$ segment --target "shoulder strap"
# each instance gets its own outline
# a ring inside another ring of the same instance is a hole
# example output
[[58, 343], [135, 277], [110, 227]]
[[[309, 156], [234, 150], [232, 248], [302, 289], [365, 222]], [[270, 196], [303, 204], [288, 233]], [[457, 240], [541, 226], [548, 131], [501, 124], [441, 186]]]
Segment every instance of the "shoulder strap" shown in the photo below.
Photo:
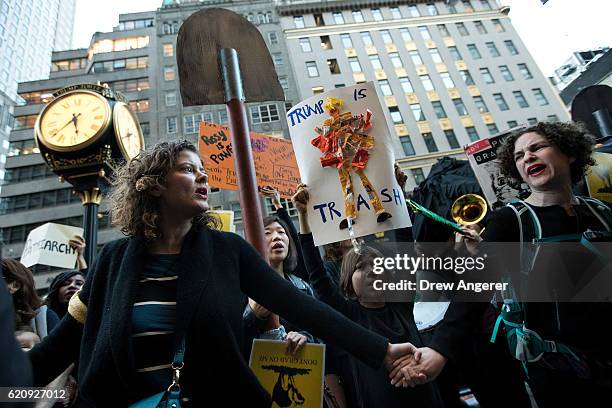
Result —
[[582, 203], [586, 205], [590, 210], [598, 219], [603, 225], [607, 231], [612, 231], [612, 210], [606, 204], [599, 200], [594, 198], [588, 197], [577, 196], [577, 199]]
[[518, 200], [507, 204], [516, 214], [519, 227], [520, 258], [521, 272], [524, 275], [529, 275], [534, 265], [539, 248], [531, 244], [537, 239], [541, 239], [542, 235], [542, 229], [538, 218], [534, 211], [528, 204], [521, 200]]

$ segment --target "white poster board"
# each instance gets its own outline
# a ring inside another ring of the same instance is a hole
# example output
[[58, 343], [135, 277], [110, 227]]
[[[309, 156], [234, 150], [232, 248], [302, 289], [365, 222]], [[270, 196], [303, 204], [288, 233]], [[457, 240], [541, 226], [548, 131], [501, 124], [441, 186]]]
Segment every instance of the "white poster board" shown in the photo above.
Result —
[[374, 138], [374, 146], [369, 152], [369, 157], [364, 172], [378, 195], [385, 211], [392, 215], [390, 219], [379, 223], [368, 195], [358, 175], [352, 172], [352, 178], [357, 216], [354, 228], [355, 237], [411, 226], [403, 194], [395, 179], [393, 167], [395, 160], [388, 126], [373, 83], [369, 83], [334, 90], [313, 96], [295, 105], [287, 114], [287, 121], [302, 181], [309, 187], [310, 199], [308, 210], [308, 218], [316, 246], [350, 238], [348, 229], [340, 230], [340, 222], [346, 218], [344, 207], [344, 198], [337, 168], [333, 166], [323, 167], [319, 159], [325, 155], [310, 142], [319, 135], [315, 128], [322, 128], [324, 121], [330, 118], [329, 112], [325, 111], [324, 105], [329, 97], [339, 98], [345, 103], [340, 109], [342, 113], [351, 112], [353, 116], [365, 114], [367, 110], [371, 110], [371, 128], [364, 133]]
[[496, 209], [514, 200], [528, 196], [530, 191], [528, 187], [525, 183], [521, 184], [520, 188], [515, 188], [508, 184], [506, 177], [502, 175], [499, 162], [496, 152], [502, 141], [509, 133], [506, 133], [488, 138], [484, 138], [475, 142], [471, 143], [463, 148], [467, 156], [471, 167], [490, 207]]
[[37, 264], [73, 269], [77, 259], [77, 252], [67, 243], [75, 235], [83, 235], [83, 228], [51, 223], [47, 223], [31, 231], [27, 239], [20, 261], [24, 266], [28, 267]]

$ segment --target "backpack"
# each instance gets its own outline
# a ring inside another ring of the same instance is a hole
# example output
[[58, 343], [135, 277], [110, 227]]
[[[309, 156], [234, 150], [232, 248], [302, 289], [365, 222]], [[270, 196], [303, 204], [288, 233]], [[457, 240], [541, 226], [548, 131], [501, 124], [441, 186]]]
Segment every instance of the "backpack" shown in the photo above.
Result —
[[[542, 359], [545, 353], [561, 353], [565, 358], [566, 366], [570, 367], [577, 372], [587, 372], [586, 363], [571, 347], [556, 341], [545, 340], [536, 332], [527, 328], [525, 323], [526, 309], [524, 302], [520, 302], [510, 279], [504, 278], [508, 289], [503, 294], [503, 304], [492, 333], [490, 342], [495, 343], [502, 321], [504, 323], [510, 353], [522, 363], [524, 369], [527, 375], [527, 363], [535, 363]], [[612, 237], [612, 210], [605, 204], [598, 200], [587, 197], [577, 197], [580, 203], [585, 204], [607, 230], [607, 232], [572, 234], [542, 238], [542, 229], [538, 218], [533, 209], [523, 201], [517, 201], [507, 204], [515, 213], [518, 219], [520, 236], [520, 272], [522, 276], [527, 277], [534, 267], [540, 246], [530, 245], [532, 243], [573, 241], [578, 239], [582, 245], [599, 257], [606, 259], [606, 255], [599, 252], [589, 241], [594, 236], [608, 238]]]

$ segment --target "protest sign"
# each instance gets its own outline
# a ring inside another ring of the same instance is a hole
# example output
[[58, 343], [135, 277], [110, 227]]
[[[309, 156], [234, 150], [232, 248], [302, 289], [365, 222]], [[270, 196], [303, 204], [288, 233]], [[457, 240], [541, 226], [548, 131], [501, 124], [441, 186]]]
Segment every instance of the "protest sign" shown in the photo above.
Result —
[[52, 223], [47, 223], [31, 231], [27, 239], [20, 261], [24, 266], [29, 267], [36, 264], [48, 265], [63, 268], [74, 268], [76, 263], [77, 255], [76, 251], [69, 245], [69, 241], [75, 235], [83, 235], [83, 228], [75, 227]]
[[509, 133], [504, 134], [482, 139], [469, 144], [464, 149], [472, 169], [489, 205], [492, 209], [496, 209], [518, 198], [524, 198], [530, 194], [530, 190], [526, 184], [522, 183], [518, 186], [509, 185], [507, 178], [501, 174], [500, 165], [496, 152], [502, 141]]
[[594, 198], [608, 202], [612, 202], [612, 154], [600, 152], [595, 152], [591, 155], [596, 162], [595, 166], [591, 167], [586, 176], [586, 182], [588, 187], [589, 195]]
[[[287, 114], [288, 125], [302, 180], [308, 186], [310, 193], [308, 216], [316, 246], [349, 238], [349, 228], [342, 228], [348, 215], [355, 218], [354, 229], [355, 237], [410, 226], [410, 221], [402, 192], [394, 177], [394, 152], [385, 117], [373, 84], [369, 82], [314, 95], [294, 106]], [[332, 118], [329, 104], [335, 104], [339, 100], [343, 101], [338, 108], [339, 116]], [[392, 217], [384, 220], [379, 216], [384, 211]], [[354, 208], [345, 206], [345, 202], [354, 202]], [[349, 179], [352, 185], [346, 184]]]
[[253, 343], [249, 365], [262, 386], [272, 395], [272, 407], [302, 406], [307, 407], [322, 407], [323, 399], [325, 344], [305, 344], [296, 355], [286, 354], [286, 343], [281, 341], [255, 339]]
[[231, 232], [235, 232], [236, 229], [234, 223], [234, 211], [228, 210], [210, 210], [209, 213], [217, 216], [221, 222], [220, 231]]
[[[289, 140], [282, 139], [251, 132], [251, 144], [256, 173], [257, 182], [259, 186], [264, 187], [270, 186], [276, 188], [283, 198], [290, 198], [295, 192], [296, 188], [300, 181], [300, 177], [292, 146]], [[201, 121], [199, 133], [199, 152], [209, 176], [209, 183], [211, 187], [233, 190], [238, 190], [238, 186], [230, 135], [229, 128], [219, 125]]]

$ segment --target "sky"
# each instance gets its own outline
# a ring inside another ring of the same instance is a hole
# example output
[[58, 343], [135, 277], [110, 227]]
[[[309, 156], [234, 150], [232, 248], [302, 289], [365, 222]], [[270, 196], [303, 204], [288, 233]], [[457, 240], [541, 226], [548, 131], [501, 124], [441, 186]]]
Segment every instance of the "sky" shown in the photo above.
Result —
[[[612, 46], [612, 25], [608, 17], [612, 14], [612, 0], [583, 0], [579, 1], [561, 0], [550, 0], [543, 6], [540, 0], [501, 0], [502, 4], [510, 6], [511, 10], [509, 15], [515, 28], [543, 73], [548, 76], [576, 51], [604, 46]], [[94, 0], [77, 0], [75, 27], [73, 42], [74, 48], [84, 48], [88, 47], [92, 34], [97, 31], [106, 32], [118, 24], [118, 15], [124, 13], [153, 10], [161, 6], [162, 0], [107, 0], [103, 2]]]

